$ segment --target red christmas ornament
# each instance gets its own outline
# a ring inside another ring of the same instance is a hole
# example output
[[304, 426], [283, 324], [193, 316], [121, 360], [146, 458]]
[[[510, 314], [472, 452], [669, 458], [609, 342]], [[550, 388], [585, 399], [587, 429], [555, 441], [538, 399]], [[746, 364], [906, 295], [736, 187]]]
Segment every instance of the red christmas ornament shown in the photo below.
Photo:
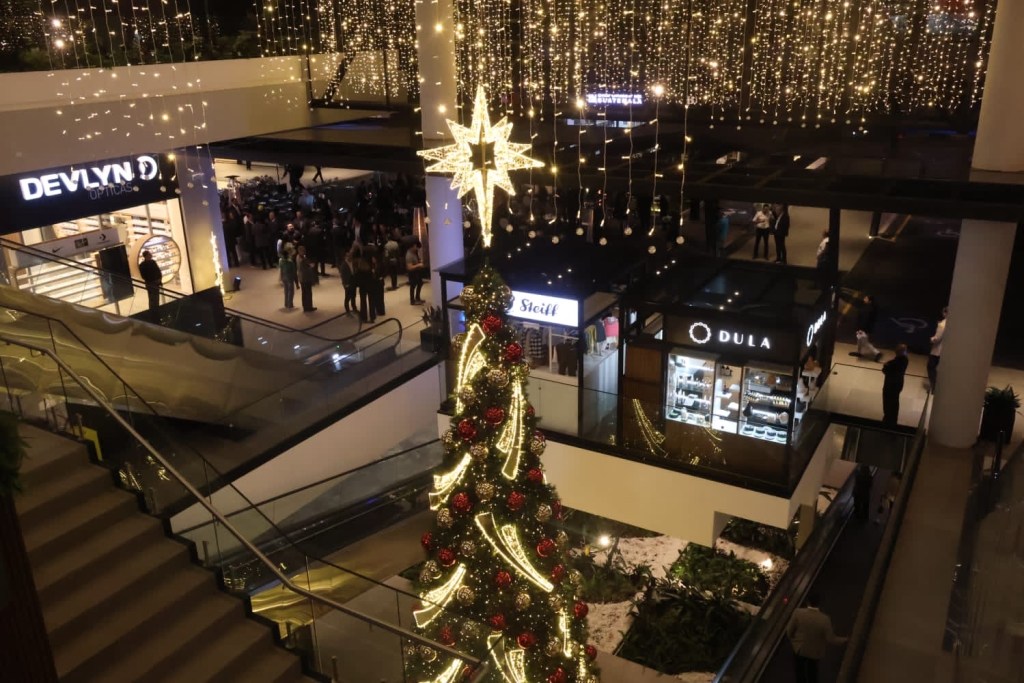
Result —
[[589, 607], [586, 603], [581, 601], [577, 601], [574, 605], [573, 610], [574, 616], [578, 619], [582, 619], [586, 617], [589, 611]]
[[455, 643], [454, 633], [451, 627], [446, 625], [439, 628], [439, 639], [441, 643], [450, 646]]
[[432, 547], [433, 541], [433, 536], [431, 532], [425, 532], [421, 537], [421, 544], [425, 550], [430, 551]]
[[588, 659], [592, 661], [596, 659], [598, 652], [596, 647], [588, 643], [585, 648], [585, 653]]
[[483, 330], [488, 334], [493, 334], [501, 329], [503, 324], [501, 318], [493, 314], [483, 317], [482, 324]]
[[554, 582], [558, 583], [565, 577], [566, 571], [565, 567], [561, 564], [557, 564], [551, 571], [551, 577]]
[[558, 520], [561, 520], [563, 516], [563, 509], [562, 505], [559, 500], [554, 500], [551, 505], [554, 518]]
[[554, 672], [547, 677], [547, 683], [567, 683], [567, 675], [565, 671], [562, 667], [558, 667]]
[[495, 578], [495, 584], [500, 589], [504, 589], [511, 585], [512, 581], [512, 577], [509, 572], [502, 570], [496, 573]]
[[526, 415], [530, 417], [534, 417], [535, 415], [535, 410], [532, 404], [528, 404], [526, 408]]
[[533, 438], [546, 442], [546, 437], [543, 432], [539, 430], [535, 430], [533, 436]]
[[537, 544], [536, 549], [538, 556], [545, 558], [549, 557], [557, 548], [556, 544], [551, 538], [544, 538]]
[[529, 649], [536, 644], [536, 636], [532, 632], [526, 631], [517, 636], [517, 642], [519, 646], [525, 649]]
[[507, 498], [507, 506], [509, 510], [514, 512], [520, 510], [526, 501], [526, 496], [518, 491], [512, 491]]
[[464, 418], [459, 423], [457, 429], [458, 433], [463, 439], [468, 441], [474, 439], [477, 435], [477, 430], [472, 420], [468, 418]]
[[458, 512], [463, 513], [467, 513], [471, 511], [473, 507], [472, 501], [469, 495], [465, 492], [459, 492], [452, 497], [452, 507]]
[[505, 347], [505, 360], [511, 363], [515, 363], [522, 359], [523, 353], [523, 347], [517, 342], [512, 342]]
[[445, 567], [450, 567], [454, 565], [456, 558], [455, 552], [448, 548], [443, 548], [438, 552], [437, 559], [440, 564]]
[[505, 418], [505, 411], [499, 407], [489, 407], [485, 413], [485, 420], [490, 424], [496, 426], [502, 423]]
[[489, 618], [489, 622], [492, 628], [497, 631], [502, 631], [507, 627], [505, 616], [502, 614], [495, 614]]
[[527, 473], [527, 478], [530, 482], [535, 484], [539, 484], [543, 483], [544, 479], [543, 471], [538, 468], [531, 468]]

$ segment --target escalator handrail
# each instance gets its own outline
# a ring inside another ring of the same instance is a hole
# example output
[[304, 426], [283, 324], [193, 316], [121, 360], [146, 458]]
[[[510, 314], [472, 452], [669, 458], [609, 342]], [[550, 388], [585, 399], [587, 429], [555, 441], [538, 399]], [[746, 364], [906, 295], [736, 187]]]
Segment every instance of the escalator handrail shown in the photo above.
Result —
[[[386, 324], [394, 323], [398, 326], [399, 343], [402, 337], [403, 327], [401, 321], [396, 318], [388, 318], [365, 328], [360, 321], [358, 330], [350, 335], [338, 338], [325, 337], [315, 333], [292, 327], [235, 309], [225, 307], [225, 312], [230, 316], [288, 333], [306, 336], [332, 344], [339, 344], [349, 341]], [[69, 258], [48, 253], [31, 245], [25, 245], [0, 237], [0, 246], [15, 251], [27, 252], [33, 256], [80, 270], [89, 273], [98, 273], [101, 269]], [[162, 286], [158, 289], [162, 296], [175, 300], [185, 299], [189, 296]], [[115, 278], [131, 282], [134, 288], [145, 289], [147, 283], [129, 276], [111, 274]], [[312, 329], [324, 325], [341, 316], [340, 315], [320, 322], [307, 329]]]
[[[57, 322], [95, 359], [115, 378], [120, 382], [151, 415], [157, 418], [164, 417], [147, 401], [80, 337], [62, 321], [48, 316], [25, 312], [30, 315], [36, 315], [51, 324]], [[306, 552], [297, 545], [252, 501], [231, 482], [225, 482], [222, 488], [229, 488], [247, 505], [246, 509], [252, 508], [278, 533], [285, 537], [289, 544], [304, 553]], [[200, 460], [204, 466], [218, 478], [223, 478], [223, 473], [203, 456], [192, 444], [186, 441], [181, 444]], [[386, 585], [361, 573], [335, 564], [325, 559], [310, 555], [315, 560], [327, 564], [361, 579], [382, 586]], [[0, 342], [35, 350], [36, 345], [0, 334]], [[388, 586], [389, 589], [420, 599], [419, 596]], [[91, 387], [86, 390], [92, 395]], [[51, 329], [50, 334], [52, 339], [53, 334]]]
[[83, 378], [54, 352], [45, 347], [0, 335], [0, 341], [31, 350], [48, 357], [81, 387], [114, 420], [124, 429], [203, 507], [286, 587], [297, 594], [381, 629], [443, 652], [452, 657], [468, 662], [482, 670], [483, 661], [465, 654], [449, 646], [431, 640], [416, 633], [353, 609], [296, 584], [267, 557], [247, 538], [202, 494], [144, 437], [103, 397]]
[[[246, 512], [254, 507], [264, 506], [282, 499], [340, 478], [351, 475], [357, 472], [386, 463], [420, 449], [440, 442], [439, 437], [385, 456], [384, 457], [348, 470], [321, 479], [273, 496], [230, 513], [227, 513], [229, 517]], [[184, 534], [208, 525], [212, 522], [204, 522], [177, 531], [178, 534]]]

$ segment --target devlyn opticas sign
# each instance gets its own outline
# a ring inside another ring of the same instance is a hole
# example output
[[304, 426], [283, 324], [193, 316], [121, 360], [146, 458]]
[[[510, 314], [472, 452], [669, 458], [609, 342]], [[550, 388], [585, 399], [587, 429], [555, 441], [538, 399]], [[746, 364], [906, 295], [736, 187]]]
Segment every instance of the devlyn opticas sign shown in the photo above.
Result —
[[144, 154], [98, 161], [7, 176], [0, 178], [0, 206], [4, 207], [4, 216], [0, 223], [1, 232], [12, 232], [90, 216], [95, 216], [175, 197], [177, 188], [173, 156], [158, 154]]
[[133, 160], [127, 160], [96, 165], [87, 165], [35, 176], [24, 177], [19, 179], [22, 197], [29, 202], [46, 197], [55, 197], [66, 193], [89, 192], [91, 199], [96, 199], [104, 193], [119, 194], [133, 191], [132, 180], [146, 181], [155, 179], [159, 173], [158, 161], [151, 155], [140, 155]]

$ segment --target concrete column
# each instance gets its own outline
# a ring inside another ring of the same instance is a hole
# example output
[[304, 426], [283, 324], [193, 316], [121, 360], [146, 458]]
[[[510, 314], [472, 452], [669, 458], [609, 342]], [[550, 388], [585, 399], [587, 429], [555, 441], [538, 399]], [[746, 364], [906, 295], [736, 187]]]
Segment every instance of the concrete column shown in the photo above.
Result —
[[1015, 224], [968, 220], [962, 224], [949, 303], [949, 315], [944, 340], [929, 428], [931, 438], [941, 445], [957, 448], [967, 448], [975, 442], [978, 434], [983, 402], [999, 321], [1016, 229]]
[[[452, 143], [446, 119], [458, 120], [453, 8], [453, 0], [416, 0], [417, 45], [420, 74], [420, 96], [423, 142], [424, 149]], [[463, 257], [462, 234], [462, 206], [457, 192], [451, 189], [449, 177], [428, 176], [426, 182], [427, 217], [429, 221], [426, 251], [431, 273], [432, 303], [441, 305], [440, 277], [434, 270]], [[458, 292], [449, 292], [450, 297]]]
[[1024, 92], [1020, 80], [1020, 65], [1024, 59], [1024, 42], [1020, 38], [1020, 30], [1024, 23], [1024, 0], [1000, 0], [997, 8], [991, 46], [988, 59], [986, 78], [972, 165], [974, 169], [1015, 173], [1024, 171], [1024, 127], [1020, 126], [1021, 114], [1024, 109]]
[[[227, 266], [224, 236], [212, 159], [205, 148], [190, 147], [176, 151], [175, 159], [186, 242], [185, 248], [191, 274], [194, 291], [198, 292], [216, 286], [218, 273], [226, 270]], [[214, 257], [214, 244], [211, 238], [216, 241], [217, 262]]]

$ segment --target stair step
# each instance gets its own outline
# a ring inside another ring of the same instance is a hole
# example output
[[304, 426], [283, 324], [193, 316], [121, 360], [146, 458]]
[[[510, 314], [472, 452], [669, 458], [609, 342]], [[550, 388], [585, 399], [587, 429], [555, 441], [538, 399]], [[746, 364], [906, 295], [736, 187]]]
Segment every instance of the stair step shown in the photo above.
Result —
[[240, 621], [218, 633], [213, 634], [193, 650], [180, 654], [174, 664], [164, 667], [163, 671], [150, 679], [154, 683], [228, 683], [238, 680], [226, 672], [240, 660], [247, 661], [261, 651], [275, 647], [268, 628], [253, 621]]
[[46, 481], [52, 477], [88, 461], [88, 451], [83, 444], [30, 426], [23, 423], [18, 427], [27, 444], [29, 452], [22, 465], [20, 477], [26, 492], [29, 492], [41, 482]]
[[156, 589], [189, 563], [187, 547], [175, 542], [145, 544], [144, 551], [130, 554], [122, 561], [88, 576], [69, 590], [43, 605], [44, 620], [47, 626], [52, 647], [57, 650], [81, 629], [95, 628], [98, 622], [118, 608], [120, 602], [143, 600], [149, 592]]
[[114, 523], [126, 515], [138, 512], [137, 499], [129, 493], [111, 488], [107, 491], [99, 494], [83, 502], [76, 508], [65, 510], [39, 524], [23, 525], [25, 543], [32, 566], [39, 566], [51, 555], [66, 549], [72, 544], [87, 543], [90, 537]]
[[31, 487], [26, 487], [23, 495], [18, 497], [17, 508], [22, 524], [30, 526], [48, 519], [77, 506], [81, 502], [98, 494], [110, 490], [112, 483], [110, 471], [100, 467], [88, 466], [70, 467], [65, 471], [53, 471], [48, 479], [41, 480]]
[[165, 538], [161, 524], [158, 520], [142, 514], [131, 514], [109, 526], [85, 543], [71, 544], [52, 554], [34, 568], [33, 574], [41, 602], [49, 602], [55, 592], [65, 589], [69, 583], [79, 583], [95, 573], [105, 571], [106, 567], [121, 561], [128, 555], [142, 550], [147, 544], [163, 542]]
[[242, 661], [240, 666], [230, 671], [223, 672], [224, 680], [241, 681], [248, 683], [278, 683], [282, 681], [310, 681], [302, 673], [302, 664], [300, 656], [296, 653], [292, 653], [280, 647], [271, 645], [263, 652], [256, 653], [253, 657]]
[[246, 613], [240, 601], [216, 589], [214, 576], [197, 567], [183, 566], [165, 582], [145, 594], [145, 599], [129, 602], [116, 612], [104, 616], [101, 629], [87, 629], [55, 654], [62, 683], [87, 683], [91, 681], [148, 681], [152, 672], [188, 656], [198, 643], [235, 620], [242, 621]]

